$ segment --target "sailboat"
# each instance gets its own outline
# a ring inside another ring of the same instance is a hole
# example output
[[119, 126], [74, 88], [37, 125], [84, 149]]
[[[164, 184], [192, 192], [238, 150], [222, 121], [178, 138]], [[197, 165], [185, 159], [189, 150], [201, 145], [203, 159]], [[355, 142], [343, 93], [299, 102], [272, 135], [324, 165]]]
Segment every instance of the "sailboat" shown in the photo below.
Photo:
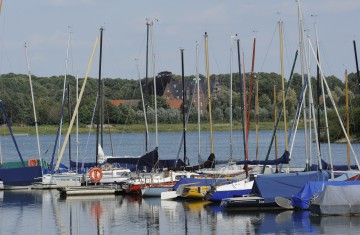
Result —
[[38, 125], [35, 106], [33, 90], [31, 76], [30, 68], [30, 64], [28, 58], [27, 48], [25, 42], [25, 52], [28, 70], [29, 79], [31, 94], [34, 117], [37, 137], [37, 142], [39, 157], [39, 161], [34, 158], [28, 160], [28, 167], [26, 167], [17, 144], [11, 128], [10, 122], [9, 122], [5, 108], [1, 100], [0, 101], [0, 105], [6, 121], [10, 134], [12, 138], [17, 151], [21, 160], [22, 167], [18, 168], [4, 168], [4, 164], [1, 164], [0, 173], [0, 180], [2, 183], [0, 187], [4, 188], [14, 186], [28, 186], [33, 183], [41, 181], [42, 173], [42, 167], [44, 163], [42, 160], [40, 146], [38, 130]]
[[25, 163], [22, 156], [14, 135], [11, 126], [10, 122], [8, 118], [6, 110], [2, 100], [0, 100], [0, 107], [4, 115], [7, 126], [17, 152], [20, 158], [22, 166], [11, 168], [3, 168], [7, 165], [2, 163], [0, 170], [0, 183], [1, 181], [0, 187], [5, 188], [14, 188], [31, 185], [33, 183], [41, 181], [42, 173], [42, 167], [36, 163], [30, 166], [29, 161], [27, 165]]

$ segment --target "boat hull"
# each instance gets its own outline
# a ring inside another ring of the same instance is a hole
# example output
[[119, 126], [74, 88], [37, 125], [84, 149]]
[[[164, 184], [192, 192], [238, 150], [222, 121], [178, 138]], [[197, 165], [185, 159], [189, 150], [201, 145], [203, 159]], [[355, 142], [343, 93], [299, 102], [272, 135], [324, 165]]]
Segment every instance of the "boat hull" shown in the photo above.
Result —
[[223, 199], [221, 202], [220, 206], [222, 210], [242, 210], [246, 211], [259, 210], [275, 210], [284, 209], [280, 207], [274, 202], [266, 202], [265, 203], [264, 198], [255, 196], [249, 196], [247, 197], [231, 198]]
[[141, 190], [142, 196], [147, 197], [161, 197], [162, 193], [165, 192], [166, 192], [172, 189], [172, 186], [164, 186], [156, 187], [148, 186], [150, 187], [146, 187], [142, 189]]
[[251, 189], [245, 189], [241, 190], [237, 190], [221, 191], [217, 191], [211, 194], [212, 195], [208, 198], [206, 199], [212, 202], [217, 202], [219, 203], [223, 200], [221, 199], [228, 198], [240, 197], [242, 196], [250, 193]]
[[9, 168], [5, 169], [5, 168], [0, 169], [0, 179], [3, 183], [3, 187], [5, 188], [10, 186], [28, 186], [34, 183], [41, 182], [42, 180], [42, 170], [41, 166], [35, 166], [33, 167], [29, 167]]

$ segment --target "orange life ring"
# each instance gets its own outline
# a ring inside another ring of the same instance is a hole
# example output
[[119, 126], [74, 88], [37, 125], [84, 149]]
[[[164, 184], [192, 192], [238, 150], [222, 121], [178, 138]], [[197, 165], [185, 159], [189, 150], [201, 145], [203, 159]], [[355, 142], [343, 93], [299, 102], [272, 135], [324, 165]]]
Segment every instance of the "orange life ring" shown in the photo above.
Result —
[[92, 182], [96, 183], [100, 181], [103, 175], [102, 170], [99, 168], [96, 167], [92, 168], [89, 172], [89, 177]]
[[28, 165], [29, 167], [38, 166], [38, 161], [34, 158], [32, 158], [28, 160]]

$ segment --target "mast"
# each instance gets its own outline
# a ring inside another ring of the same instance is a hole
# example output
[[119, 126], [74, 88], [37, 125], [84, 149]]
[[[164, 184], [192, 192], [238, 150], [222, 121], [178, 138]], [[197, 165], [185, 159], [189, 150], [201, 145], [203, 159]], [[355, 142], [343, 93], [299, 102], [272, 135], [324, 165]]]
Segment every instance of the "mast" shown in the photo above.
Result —
[[[147, 29], [147, 33], [146, 50], [146, 75], [145, 79], [144, 92], [145, 96], [149, 95], [148, 86], [148, 57], [149, 39], [149, 28], [152, 23], [147, 19], [146, 25]], [[148, 106], [144, 105], [145, 120], [146, 124], [145, 141], [145, 148], [146, 154], [148, 151], [148, 144], [149, 136], [146, 117], [147, 111], [147, 107]]]
[[[78, 168], [79, 152], [79, 144], [78, 131], [79, 133], [78, 129], [78, 125], [79, 121], [78, 112], [76, 115], [76, 172], [78, 172]], [[79, 98], [78, 89], [78, 74], [76, 77], [76, 103], [77, 103]]]
[[143, 89], [141, 81], [140, 72], [137, 58], [136, 60], [136, 63], [138, 75], [138, 77], [140, 88], [141, 97], [143, 109], [144, 118], [145, 122], [146, 136], [145, 134], [146, 139], [145, 150], [147, 154], [148, 132], [149, 134], [148, 127], [147, 118], [146, 107], [144, 99]]
[[279, 22], [279, 28], [280, 46], [280, 56], [281, 70], [282, 88], [282, 100], [283, 108], [284, 126], [284, 130], [285, 146], [285, 150], [288, 151], [287, 129], [287, 127], [286, 110], [285, 91], [285, 83], [284, 72], [283, 53], [283, 34], [282, 36], [283, 31], [282, 27], [283, 23], [281, 19]]
[[258, 94], [258, 81], [256, 77], [256, 87], [255, 104], [255, 120], [256, 128], [255, 126], [256, 138], [256, 152], [255, 157], [256, 155], [256, 160], [258, 160], [258, 154], [259, 150], [258, 145], [258, 137], [259, 121], [259, 111]]
[[253, 43], [252, 60], [252, 64], [250, 77], [249, 90], [247, 107], [247, 111], [246, 126], [247, 126], [246, 131], [246, 136], [247, 142], [248, 142], [250, 126], [251, 112], [252, 101], [253, 91], [254, 70], [255, 60], [255, 52], [256, 42], [256, 38], [254, 38]]
[[237, 36], [238, 35], [231, 35], [230, 38], [230, 101], [229, 99], [230, 105], [230, 110], [229, 114], [230, 120], [230, 156], [229, 161], [232, 161], [233, 159], [233, 132], [232, 134], [233, 130], [233, 75], [232, 71], [233, 57], [233, 38]]
[[25, 48], [25, 52], [27, 64], [29, 81], [30, 85], [31, 95], [33, 110], [35, 126], [37, 139], [38, 152], [39, 156], [40, 164], [41, 168], [43, 167], [42, 164], [42, 158], [40, 144], [39, 134], [37, 117], [36, 112], [34, 97], [32, 82], [30, 66], [30, 62], [29, 62], [27, 49], [26, 42], [24, 46]]
[[[348, 90], [348, 74], [346, 69], [345, 72], [345, 84], [346, 106], [346, 131], [348, 136], [350, 136], [349, 125], [350, 127], [349, 118], [349, 107]], [[349, 170], [350, 168], [350, 146], [348, 142], [347, 144], [347, 164]]]
[[184, 154], [184, 161], [185, 165], [187, 161], [186, 142], [186, 123], [185, 110], [186, 92], [185, 87], [184, 70], [184, 49], [180, 49], [181, 53], [181, 58], [182, 76], [182, 83], [183, 95], [182, 99], [183, 103], [182, 105], [183, 119], [183, 138], [184, 142], [183, 146]]
[[198, 128], [198, 163], [200, 163], [201, 159], [201, 150], [200, 146], [201, 140], [201, 128], [200, 123], [201, 119], [200, 114], [201, 114], [200, 103], [200, 88], [199, 67], [199, 46], [197, 41], [196, 44], [196, 74], [197, 92], [197, 112], [198, 124], [197, 122]]
[[[97, 125], [96, 144], [96, 167], [98, 164], [98, 157], [99, 147], [99, 143], [100, 125], [102, 130], [102, 114], [103, 116], [101, 105], [102, 107], [102, 88], [101, 75], [102, 55], [102, 49], [103, 31], [103, 27], [101, 27], [100, 30], [100, 43], [99, 62], [99, 67], [98, 86], [98, 112]], [[101, 136], [100, 145], [102, 149], [103, 147], [103, 141], [102, 132], [101, 131]]]
[[[273, 107], [274, 111], [274, 130], [277, 129], [277, 110], [276, 103], [277, 99], [275, 98], [277, 98], [276, 91], [276, 85], [274, 85], [274, 109]], [[277, 136], [277, 132], [275, 132], [274, 135], [275, 158], [276, 160], [278, 157], [278, 149]], [[278, 165], [276, 165], [276, 172], [278, 172]]]
[[[71, 119], [71, 109], [70, 94], [70, 84], [68, 81], [67, 86], [67, 92], [68, 90], [67, 94], [68, 98], [67, 96], [68, 100], [68, 112], [69, 122]], [[69, 143], [68, 147], [69, 149], [68, 148], [69, 152], [69, 166], [71, 166], [71, 134], [69, 137]]]
[[[245, 56], [243, 52], [243, 71], [242, 88], [243, 93], [242, 97], [243, 105], [243, 117], [245, 125], [245, 134], [246, 132], [245, 141], [245, 159], [248, 160], [248, 139], [247, 132], [248, 134], [247, 119], [247, 111], [246, 92], [246, 79], [245, 62]], [[245, 168], [246, 172], [247, 177], [248, 176], [247, 165]]]
[[210, 82], [209, 67], [208, 48], [208, 36], [206, 31], [204, 36], [205, 40], [205, 50], [206, 68], [207, 84], [208, 102], [209, 121], [210, 131], [210, 139], [211, 149], [211, 153], [214, 153], [214, 142], [212, 124], [212, 116], [211, 97], [211, 89]]
[[[318, 146], [319, 144], [319, 149], [321, 152], [320, 139], [321, 141], [320, 134], [320, 101], [321, 91], [320, 80], [321, 82], [319, 67], [317, 64], [317, 118], [317, 124], [318, 128], [317, 129], [319, 139]], [[320, 61], [319, 54], [319, 45], [317, 45], [317, 60]], [[316, 36], [317, 34], [317, 29], [316, 31]]]
[[[241, 66], [240, 49], [240, 41], [241, 40], [237, 39], [238, 64], [239, 69], [240, 87], [240, 92], [241, 100], [245, 99], [244, 98], [243, 90], [242, 86], [241, 71]], [[245, 138], [246, 140], [245, 126], [244, 117], [244, 107], [243, 102], [239, 102], [241, 103], [240, 107], [241, 105], [242, 122], [243, 138], [243, 145], [244, 157], [246, 161], [246, 143]]]

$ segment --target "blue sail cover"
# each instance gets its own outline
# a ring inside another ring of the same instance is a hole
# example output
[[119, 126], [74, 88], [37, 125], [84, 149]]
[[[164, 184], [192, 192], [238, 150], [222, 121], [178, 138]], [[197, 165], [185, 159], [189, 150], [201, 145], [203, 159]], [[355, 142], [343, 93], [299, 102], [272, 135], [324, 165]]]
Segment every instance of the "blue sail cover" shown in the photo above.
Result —
[[264, 203], [271, 203], [275, 202], [275, 197], [279, 197], [290, 198], [297, 193], [304, 187], [307, 182], [312, 181], [327, 181], [330, 177], [329, 172], [325, 171], [317, 171], [315, 172], [304, 172], [288, 173], [270, 174], [258, 175], [254, 183], [251, 193], [259, 196], [264, 198]]
[[42, 171], [41, 166], [34, 166], [32, 167], [25, 167], [13, 168], [1, 169], [0, 167], [0, 181], [3, 181], [3, 185], [6, 186], [27, 186], [32, 184], [33, 183], [37, 182], [41, 182], [42, 176]]
[[[333, 165], [334, 171], [345, 171], [349, 170], [348, 166], [346, 165]], [[323, 160], [321, 160], [322, 164], [322, 169], [325, 170], [331, 170], [331, 165], [326, 162]], [[319, 168], [320, 167], [316, 164], [312, 164], [314, 165], [311, 165], [310, 170], [318, 170]], [[350, 165], [350, 169], [355, 170], [359, 170], [357, 166], [358, 165]]]
[[244, 164], [253, 165], [260, 165], [258, 164], [265, 165], [271, 165], [284, 164], [288, 164], [290, 161], [289, 155], [290, 155], [288, 151], [285, 151], [283, 155], [279, 158], [274, 160], [251, 160], [237, 161], [236, 164], [239, 165], [246, 165]]
[[130, 171], [145, 170], [149, 173], [154, 167], [157, 163], [159, 161], [158, 148], [155, 148], [154, 150], [140, 157], [128, 157], [130, 158], [124, 157], [115, 157], [107, 158], [106, 162], [112, 164], [116, 164], [116, 166], [120, 167], [124, 167], [130, 169]]
[[314, 197], [318, 196], [324, 189], [327, 185], [339, 186], [352, 185], [360, 185], [360, 181], [311, 181], [307, 183], [306, 184], [301, 191], [294, 195], [291, 199], [291, 203], [294, 207], [302, 209], [309, 209], [310, 204], [310, 200]]

